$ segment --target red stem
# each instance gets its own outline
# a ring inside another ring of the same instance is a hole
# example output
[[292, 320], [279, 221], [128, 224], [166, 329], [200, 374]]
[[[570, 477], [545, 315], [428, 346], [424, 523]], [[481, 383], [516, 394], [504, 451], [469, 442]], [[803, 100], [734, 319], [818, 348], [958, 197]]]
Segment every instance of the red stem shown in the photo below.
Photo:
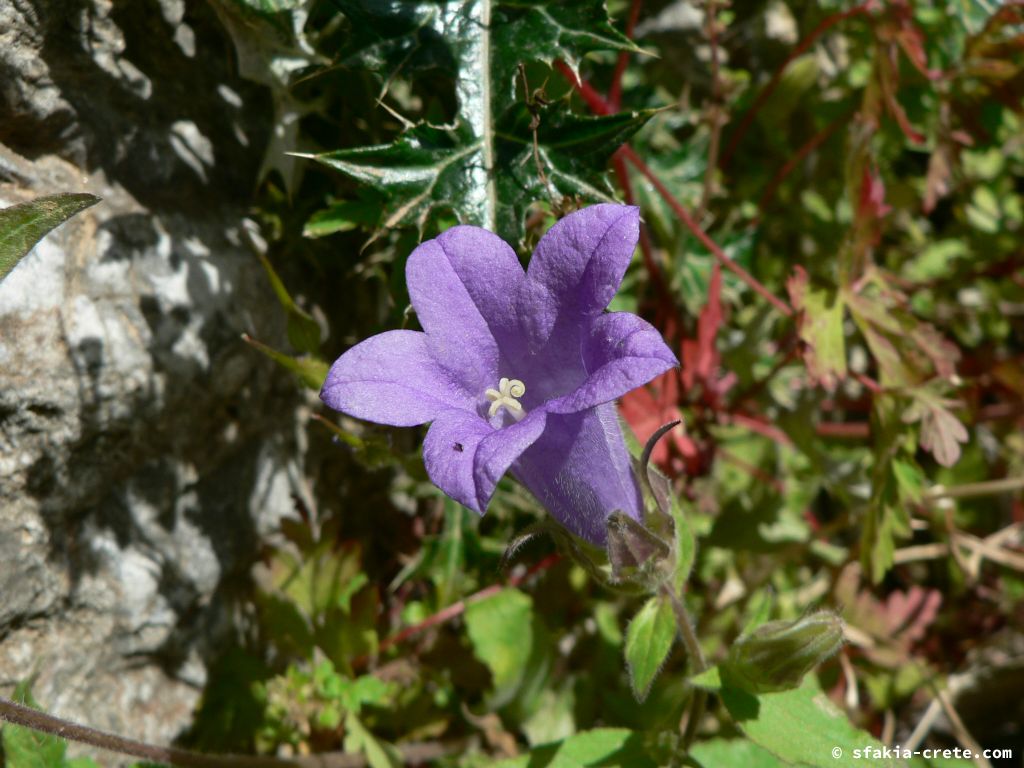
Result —
[[822, 422], [816, 425], [816, 433], [821, 437], [841, 439], [865, 439], [869, 438], [871, 433], [869, 424], [865, 422]]
[[723, 421], [743, 427], [775, 442], [780, 446], [791, 447], [794, 443], [781, 429], [757, 417], [741, 413], [722, 413]]
[[[462, 614], [469, 605], [480, 601], [495, 594], [508, 587], [516, 587], [537, 573], [551, 567], [562, 558], [558, 553], [552, 553], [535, 564], [525, 572], [509, 578], [505, 584], [493, 584], [455, 603], [444, 608], [420, 622], [405, 628], [384, 639], [378, 647], [378, 654], [382, 654], [391, 648], [428, 629], [446, 622]], [[366, 666], [370, 660], [370, 656], [361, 656], [352, 661], [353, 668], [361, 668]]]
[[758, 205], [760, 214], [763, 215], [769, 203], [784, 179], [792, 172], [794, 168], [812, 152], [830, 138], [840, 126], [848, 122], [851, 115], [849, 111], [835, 119], [803, 145], [799, 149], [779, 170], [767, 185]]
[[745, 136], [758, 112], [778, 86], [786, 69], [790, 63], [807, 51], [820, 36], [837, 23], [853, 16], [866, 13], [874, 7], [874, 0], [869, 0], [845, 11], [833, 14], [827, 17], [804, 38], [797, 45], [776, 71], [767, 86], [761, 91], [733, 134], [725, 151], [721, 157], [720, 166], [724, 171], [728, 166], [739, 144]]
[[[641, 253], [644, 264], [658, 294], [662, 299], [671, 302], [671, 298], [658, 265], [653, 257], [653, 248], [647, 228], [641, 222], [640, 233], [640, 241]], [[613, 167], [627, 203], [631, 205], [635, 205], [635, 197], [624, 158], [621, 153], [617, 152], [613, 157]]]
[[884, 394], [884, 389], [880, 384], [871, 378], [863, 374], [857, 373], [853, 373], [853, 377], [874, 395], [879, 395]]
[[[783, 314], [788, 317], [793, 316], [793, 310], [783, 301], [774, 295], [745, 269], [733, 262], [711, 238], [701, 228], [689, 213], [631, 147], [627, 144], [620, 148], [619, 153], [627, 159], [648, 179], [695, 237], [714, 255], [725, 268], [730, 270]], [[580, 80], [568, 65], [561, 61], [556, 61], [555, 66], [572, 84], [595, 113], [605, 115], [611, 113], [611, 106], [589, 83]]]
[[[622, 51], [619, 55], [613, 75], [608, 97], [609, 104], [613, 107], [613, 111], [617, 111], [621, 108], [622, 79], [629, 60], [630, 52]], [[633, 0], [625, 31], [627, 37], [632, 38], [642, 4], [642, 0]]]
[[786, 317], [793, 316], [793, 310], [782, 300], [777, 297], [747, 271], [727, 256], [722, 250], [703, 230], [664, 184], [630, 146], [626, 145], [620, 150], [651, 183], [689, 230], [715, 257], [727, 269], [734, 273], [753, 290], [764, 298]]

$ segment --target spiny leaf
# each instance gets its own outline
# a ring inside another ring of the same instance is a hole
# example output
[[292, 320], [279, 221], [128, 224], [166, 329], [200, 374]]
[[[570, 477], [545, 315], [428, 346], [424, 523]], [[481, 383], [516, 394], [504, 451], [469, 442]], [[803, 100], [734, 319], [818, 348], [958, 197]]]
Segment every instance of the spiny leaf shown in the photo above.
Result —
[[379, 73], [385, 82], [423, 70], [434, 68], [454, 69], [460, 63], [453, 60], [451, 48], [459, 46], [459, 20], [477, 12], [484, 3], [491, 18], [491, 49], [495, 68], [506, 74], [513, 74], [518, 63], [526, 58], [550, 64], [560, 58], [576, 69], [581, 58], [589, 51], [600, 50], [640, 51], [633, 41], [621, 34], [610, 22], [603, 0], [563, 3], [546, 0], [513, 0], [509, 2], [478, 0], [459, 4], [454, 13], [432, 2], [389, 3], [378, 0], [335, 0], [335, 5], [343, 11], [351, 23], [349, 41], [337, 59], [348, 66], [361, 65]]
[[418, 125], [393, 143], [325, 153], [315, 156], [316, 160], [345, 174], [371, 187], [385, 196], [383, 221], [381, 225], [384, 230], [405, 226], [424, 228], [431, 213], [442, 208], [458, 211], [463, 222], [486, 226], [488, 219], [488, 205], [479, 197], [479, 190], [486, 186], [486, 180], [481, 176], [480, 159], [484, 144], [458, 128], [447, 130]]
[[296, 74], [323, 61], [312, 48], [304, 33], [311, 0], [212, 0], [213, 8], [228, 31], [234, 45], [240, 76], [269, 88], [273, 101], [274, 125], [260, 170], [261, 179], [275, 169], [281, 176], [288, 192], [297, 189], [302, 167], [291, 154], [297, 147], [300, 119], [314, 107], [298, 99], [291, 88]]
[[[571, 113], [560, 103], [534, 107], [533, 112], [521, 104], [508, 111], [496, 124], [497, 232], [512, 243], [518, 241], [527, 209], [530, 204], [551, 194], [581, 198], [592, 201], [613, 201], [605, 174], [611, 155], [654, 115], [655, 110], [620, 113], [601, 117], [581, 116]], [[538, 120], [536, 134], [536, 156], [531, 122]]]
[[[556, 194], [611, 201], [611, 194], [604, 177], [610, 155], [652, 116], [652, 110], [597, 117], [578, 116], [550, 106], [539, 108], [536, 158], [530, 124], [533, 115], [523, 105], [508, 112], [495, 128], [496, 174], [484, 175], [486, 143], [474, 137], [461, 125], [450, 129], [416, 126], [394, 143], [319, 154], [314, 159], [368, 185], [386, 197], [382, 229], [413, 226], [423, 230], [433, 212], [452, 210], [461, 222], [494, 229], [508, 241], [518, 242], [528, 206], [549, 192], [540, 175], [542, 171]], [[493, 196], [481, 196], [480, 190], [493, 187]]]
[[325, 153], [314, 158], [369, 185], [387, 197], [381, 229], [415, 226], [422, 231], [433, 213], [451, 211], [460, 222], [484, 227], [517, 244], [521, 240], [527, 207], [549, 191], [553, 194], [608, 200], [603, 178], [610, 154], [648, 119], [649, 113], [593, 118], [574, 117], [529, 93], [530, 108], [516, 102], [518, 68], [521, 63], [565, 61], [574, 67], [587, 53], [597, 50], [636, 50], [635, 46], [611, 26], [602, 0], [567, 3], [538, 0], [507, 2], [479, 0], [448, 4], [417, 2], [397, 4], [373, 0], [336, 0], [351, 22], [356, 40], [342, 56], [348, 66], [360, 62], [380, 74], [385, 85], [400, 76], [432, 67], [453, 75], [459, 110], [451, 126], [435, 127], [422, 124], [411, 127], [394, 143]]
[[100, 198], [90, 194], [80, 193], [65, 193], [40, 198], [0, 210], [0, 281], [17, 265], [46, 234], [79, 212], [99, 202]]
[[551, 64], [557, 59], [563, 60], [576, 71], [580, 60], [588, 52], [598, 50], [613, 50], [641, 52], [634, 42], [622, 34], [610, 23], [604, 0], [588, 0], [561, 3], [556, 0], [515, 0], [497, 3], [497, 22], [494, 40], [498, 55], [508, 60], [502, 65], [510, 70], [527, 55], [533, 60]]
[[676, 630], [672, 608], [667, 598], [660, 596], [650, 598], [631, 621], [626, 634], [625, 656], [630, 675], [630, 682], [637, 700], [642, 702], [648, 695], [651, 685], [659, 672], [674, 642]]

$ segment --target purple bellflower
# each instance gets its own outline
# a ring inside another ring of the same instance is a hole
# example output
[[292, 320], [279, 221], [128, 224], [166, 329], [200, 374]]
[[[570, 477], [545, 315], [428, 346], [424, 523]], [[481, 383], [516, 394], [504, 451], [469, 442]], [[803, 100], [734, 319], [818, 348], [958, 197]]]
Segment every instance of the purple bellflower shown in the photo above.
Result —
[[424, 331], [392, 330], [370, 338], [347, 351], [332, 365], [320, 395], [328, 406], [358, 418], [393, 426], [412, 426], [432, 422], [423, 446], [426, 469], [432, 481], [449, 496], [482, 515], [500, 479], [509, 470], [565, 528], [597, 545], [606, 543], [606, 517], [617, 509], [639, 520], [642, 502], [613, 401], [679, 363], [652, 325], [631, 313], [604, 311], [618, 289], [638, 241], [640, 212], [635, 207], [607, 204], [585, 208], [557, 222], [540, 241], [525, 273], [511, 247], [491, 232], [472, 226], [456, 226], [416, 248], [407, 260], [406, 275], [411, 301]]

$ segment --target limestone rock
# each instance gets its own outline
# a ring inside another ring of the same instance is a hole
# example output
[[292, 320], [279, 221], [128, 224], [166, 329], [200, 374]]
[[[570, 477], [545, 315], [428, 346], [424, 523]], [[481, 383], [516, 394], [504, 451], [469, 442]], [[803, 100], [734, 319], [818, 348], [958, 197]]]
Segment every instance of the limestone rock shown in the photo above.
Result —
[[266, 142], [267, 95], [235, 74], [230, 42], [207, 4], [167, 0], [8, 0], [0, 4], [0, 206], [64, 191], [88, 191], [104, 200], [48, 235], [0, 285], [0, 689], [35, 675], [35, 697], [57, 714], [137, 738], [167, 742], [188, 723], [205, 674], [205, 663], [232, 627], [226, 589], [247, 575], [261, 540], [302, 490], [295, 386], [238, 339], [242, 330], [280, 343], [280, 316], [259, 263], [244, 241], [241, 222]]

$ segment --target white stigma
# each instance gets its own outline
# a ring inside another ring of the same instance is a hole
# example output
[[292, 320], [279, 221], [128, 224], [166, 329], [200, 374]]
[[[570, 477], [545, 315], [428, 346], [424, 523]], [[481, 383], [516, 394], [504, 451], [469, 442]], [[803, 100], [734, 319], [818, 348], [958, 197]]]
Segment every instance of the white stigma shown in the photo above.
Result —
[[517, 399], [522, 397], [526, 393], [525, 385], [521, 380], [502, 377], [499, 382], [499, 390], [489, 388], [485, 391], [486, 396], [491, 402], [488, 412], [488, 417], [492, 417], [503, 407], [519, 422], [525, 415], [525, 411]]

